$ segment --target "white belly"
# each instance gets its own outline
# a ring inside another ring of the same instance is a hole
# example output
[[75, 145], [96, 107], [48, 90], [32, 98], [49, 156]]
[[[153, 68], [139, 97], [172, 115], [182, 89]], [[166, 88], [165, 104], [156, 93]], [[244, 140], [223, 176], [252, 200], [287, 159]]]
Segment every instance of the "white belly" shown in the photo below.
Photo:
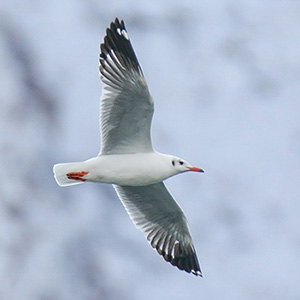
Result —
[[139, 186], [148, 185], [160, 182], [171, 176], [176, 175], [171, 167], [169, 157], [165, 155], [154, 152], [152, 153], [129, 154], [121, 155], [105, 155], [93, 158], [85, 162], [87, 170], [89, 173], [85, 176], [86, 180], [94, 182], [101, 182], [127, 186]]

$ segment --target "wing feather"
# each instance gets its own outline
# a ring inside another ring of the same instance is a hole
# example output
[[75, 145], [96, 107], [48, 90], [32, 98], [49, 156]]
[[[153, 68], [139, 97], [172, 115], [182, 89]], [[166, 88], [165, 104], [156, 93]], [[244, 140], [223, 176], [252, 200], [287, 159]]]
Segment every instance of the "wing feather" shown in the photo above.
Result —
[[106, 31], [104, 42], [100, 47], [101, 51], [100, 56], [100, 68], [101, 78], [103, 85], [103, 90], [100, 102], [100, 128], [102, 143], [100, 154], [129, 154], [153, 151], [150, 134], [151, 124], [154, 109], [152, 98], [148, 89], [146, 81], [131, 44], [123, 21], [116, 19]]
[[121, 201], [128, 213], [135, 226], [143, 232], [151, 245], [168, 262], [180, 269], [198, 276], [202, 276], [202, 274], [194, 247], [186, 218], [182, 210], [170, 194], [163, 183], [146, 186], [137, 187], [121, 186], [113, 185]]

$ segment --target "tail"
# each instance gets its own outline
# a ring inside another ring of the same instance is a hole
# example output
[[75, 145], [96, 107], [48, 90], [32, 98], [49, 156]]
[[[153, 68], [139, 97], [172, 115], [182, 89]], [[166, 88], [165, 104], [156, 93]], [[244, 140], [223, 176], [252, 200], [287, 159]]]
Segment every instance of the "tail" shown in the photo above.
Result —
[[82, 162], [75, 162], [73, 163], [63, 163], [54, 165], [53, 169], [54, 177], [56, 181], [59, 186], [63, 187], [80, 184], [84, 182], [86, 180], [82, 177], [88, 173], [81, 170], [82, 164]]

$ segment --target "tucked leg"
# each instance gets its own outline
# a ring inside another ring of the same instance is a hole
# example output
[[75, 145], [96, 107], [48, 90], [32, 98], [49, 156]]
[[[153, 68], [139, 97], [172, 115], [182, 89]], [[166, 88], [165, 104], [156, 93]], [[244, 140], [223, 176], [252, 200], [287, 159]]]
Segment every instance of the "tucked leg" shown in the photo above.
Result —
[[71, 172], [66, 174], [68, 178], [68, 179], [73, 180], [81, 181], [85, 181], [87, 180], [82, 177], [88, 174], [88, 172], [82, 171], [80, 172]]

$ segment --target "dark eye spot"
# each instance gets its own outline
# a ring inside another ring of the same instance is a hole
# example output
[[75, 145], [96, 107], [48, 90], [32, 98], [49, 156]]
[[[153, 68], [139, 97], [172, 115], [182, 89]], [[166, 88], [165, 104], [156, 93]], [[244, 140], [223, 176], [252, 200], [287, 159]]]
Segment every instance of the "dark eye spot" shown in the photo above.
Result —
[[172, 160], [172, 165], [175, 166], [175, 162], [176, 161]]
[[183, 161], [179, 161], [179, 164], [182, 165], [185, 163]]

